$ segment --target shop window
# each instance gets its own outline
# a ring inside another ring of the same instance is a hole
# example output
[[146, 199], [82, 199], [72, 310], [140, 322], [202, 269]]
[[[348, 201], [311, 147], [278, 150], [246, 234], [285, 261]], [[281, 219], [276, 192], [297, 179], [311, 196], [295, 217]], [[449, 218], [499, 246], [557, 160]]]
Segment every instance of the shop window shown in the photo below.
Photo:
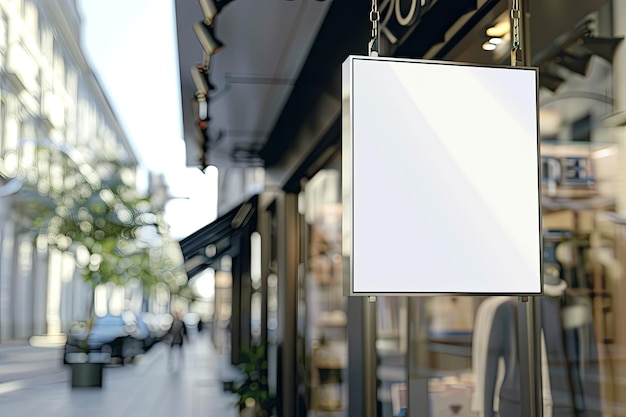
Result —
[[571, 127], [572, 141], [579, 142], [591, 142], [591, 115], [587, 113], [587, 115], [573, 122]]
[[306, 225], [306, 233], [308, 237], [306, 271], [299, 283], [299, 313], [303, 315], [299, 331], [304, 340], [306, 351], [304, 357], [312, 359], [308, 365], [310, 379], [307, 384], [311, 387], [309, 402], [310, 408], [316, 415], [331, 412], [337, 413], [348, 410], [347, 392], [348, 388], [347, 377], [348, 352], [347, 339], [347, 301], [343, 294], [341, 244], [341, 205], [339, 201], [340, 189], [340, 174], [338, 170], [326, 169], [317, 173], [308, 183], [305, 188], [303, 201], [304, 213], [303, 219]]

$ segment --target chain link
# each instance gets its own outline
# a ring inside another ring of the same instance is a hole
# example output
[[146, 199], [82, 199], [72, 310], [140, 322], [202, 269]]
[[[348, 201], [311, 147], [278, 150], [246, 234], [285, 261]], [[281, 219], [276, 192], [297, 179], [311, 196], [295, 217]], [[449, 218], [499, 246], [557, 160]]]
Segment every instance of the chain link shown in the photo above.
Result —
[[511, 18], [512, 22], [512, 32], [511, 55], [511, 65], [515, 66], [521, 61], [518, 59], [518, 55], [521, 51], [520, 30], [520, 26], [521, 14], [519, 0], [513, 0], [512, 7], [510, 13]]
[[372, 0], [372, 6], [369, 17], [372, 24], [371, 40], [368, 45], [368, 50], [369, 56], [376, 57], [379, 55], [379, 29], [380, 13], [378, 9], [377, 0]]

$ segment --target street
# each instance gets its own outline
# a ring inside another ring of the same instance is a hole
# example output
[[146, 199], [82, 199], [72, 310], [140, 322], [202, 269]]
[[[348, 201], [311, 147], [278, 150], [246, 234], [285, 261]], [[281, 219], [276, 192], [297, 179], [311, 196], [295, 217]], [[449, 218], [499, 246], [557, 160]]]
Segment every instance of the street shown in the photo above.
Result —
[[236, 417], [235, 396], [224, 391], [219, 375], [221, 358], [213, 348], [207, 331], [198, 335], [184, 346], [184, 356], [180, 369], [168, 370], [168, 347], [162, 343], [157, 344], [134, 365], [104, 367], [103, 388], [72, 389], [70, 385], [70, 368], [62, 364], [62, 348], [35, 348], [25, 345], [0, 345], [0, 415], [16, 417], [38, 416], [53, 417], [106, 417], [175, 417]]

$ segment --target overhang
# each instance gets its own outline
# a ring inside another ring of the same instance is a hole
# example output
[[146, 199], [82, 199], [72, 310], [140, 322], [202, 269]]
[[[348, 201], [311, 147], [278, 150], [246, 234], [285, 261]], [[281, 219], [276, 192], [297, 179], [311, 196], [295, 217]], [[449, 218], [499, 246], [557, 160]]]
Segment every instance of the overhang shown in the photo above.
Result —
[[180, 241], [180, 245], [183, 256], [184, 264], [188, 279], [192, 277], [217, 263], [221, 257], [227, 255], [234, 257], [240, 255], [240, 239], [249, 239], [251, 233], [256, 230], [258, 203], [258, 196], [256, 195], [235, 207], [212, 222]]

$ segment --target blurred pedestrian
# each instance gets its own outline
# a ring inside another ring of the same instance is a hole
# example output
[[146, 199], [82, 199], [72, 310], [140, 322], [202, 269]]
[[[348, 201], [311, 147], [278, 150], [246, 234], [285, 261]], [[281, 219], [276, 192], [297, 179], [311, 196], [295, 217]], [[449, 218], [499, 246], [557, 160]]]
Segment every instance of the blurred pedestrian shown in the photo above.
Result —
[[[173, 315], [174, 319], [169, 331], [168, 335], [170, 342], [170, 347], [168, 357], [168, 370], [173, 371], [180, 369], [184, 361], [183, 344], [189, 340], [186, 328], [184, 322], [182, 321], [180, 312], [176, 311]], [[175, 365], [173, 355], [177, 356], [176, 364]]]

